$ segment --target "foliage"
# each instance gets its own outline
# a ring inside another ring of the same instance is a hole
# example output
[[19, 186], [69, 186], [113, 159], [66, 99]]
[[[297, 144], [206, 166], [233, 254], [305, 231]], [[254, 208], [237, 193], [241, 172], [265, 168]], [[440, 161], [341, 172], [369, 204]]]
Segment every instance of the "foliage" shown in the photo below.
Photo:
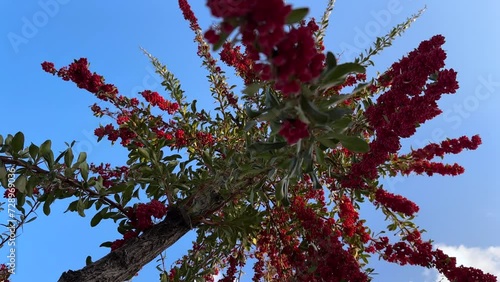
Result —
[[[40, 207], [47, 216], [54, 201], [72, 198], [67, 210], [81, 214], [92, 213], [91, 226], [97, 226], [102, 220], [113, 219], [120, 234], [115, 241], [101, 244], [115, 252], [132, 245], [162, 223], [178, 217], [199, 235], [191, 250], [170, 269], [159, 267], [161, 281], [210, 281], [217, 272], [224, 271], [223, 281], [233, 281], [247, 262], [254, 263], [253, 281], [369, 281], [372, 270], [366, 266], [372, 254], [390, 262], [436, 268], [449, 279], [455, 281], [496, 281], [495, 277], [475, 269], [456, 265], [455, 259], [448, 256], [420, 236], [423, 230], [412, 222], [419, 207], [406, 198], [387, 192], [379, 182], [379, 177], [393, 177], [399, 174], [457, 175], [465, 171], [461, 166], [434, 161], [435, 157], [476, 149], [481, 143], [479, 136], [450, 139], [405, 153], [401, 151], [400, 139], [412, 136], [420, 125], [442, 113], [435, 102], [444, 94], [454, 94], [458, 88], [455, 70], [445, 68], [444, 36], [438, 35], [424, 42], [377, 77], [367, 79], [366, 68], [374, 63], [369, 59], [386, 47], [419, 16], [420, 12], [399, 25], [353, 62], [340, 63], [332, 52], [324, 53], [323, 39], [334, 1], [330, 1], [319, 26], [312, 20], [305, 20], [308, 8], [293, 9], [281, 0], [256, 1], [208, 0], [207, 5], [220, 23], [203, 33], [187, 1], [179, 0], [180, 8], [194, 33], [199, 55], [209, 72], [210, 92], [217, 105], [214, 115], [198, 108], [195, 100], [189, 101], [176, 77], [160, 61], [143, 49], [163, 81], [168, 98], [147, 89], [141, 92], [142, 100], [121, 96], [116, 86], [106, 82], [103, 76], [92, 72], [85, 58], [77, 59], [68, 66], [57, 69], [53, 63], [45, 62], [41, 65], [45, 71], [90, 92], [107, 107], [92, 105], [93, 114], [98, 117], [109, 116], [117, 122], [96, 128], [95, 136], [119, 143], [129, 151], [127, 164], [119, 167], [87, 163], [86, 154], [73, 155], [73, 141], [62, 153], [54, 153], [50, 139], [39, 145], [26, 143], [22, 132], [0, 138], [0, 182], [6, 189], [5, 198], [21, 212], [20, 220], [12, 224], [15, 230], [35, 219], [33, 212]], [[371, 232], [366, 221], [359, 217], [360, 204], [370, 202], [386, 216], [388, 236]], [[234, 68], [246, 85], [240, 97], [234, 93], [211, 51], [219, 51], [223, 62]], [[148, 202], [136, 203], [140, 195], [147, 195]], [[11, 235], [3, 234], [3, 247]]]

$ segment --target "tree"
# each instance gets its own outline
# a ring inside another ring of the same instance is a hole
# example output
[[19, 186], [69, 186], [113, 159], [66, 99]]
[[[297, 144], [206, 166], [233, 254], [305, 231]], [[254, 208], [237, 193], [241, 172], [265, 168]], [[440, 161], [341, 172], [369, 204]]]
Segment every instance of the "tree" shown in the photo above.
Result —
[[[86, 59], [77, 59], [67, 67], [56, 69], [53, 63], [43, 62], [43, 69], [88, 91], [111, 106], [103, 109], [97, 103], [91, 107], [96, 117], [111, 116], [117, 123], [100, 127], [94, 132], [99, 138], [121, 143], [129, 152], [127, 165], [115, 168], [88, 164], [84, 152], [74, 157], [71, 143], [62, 154], [53, 153], [50, 140], [38, 145], [26, 145], [22, 132], [1, 138], [0, 175], [9, 203], [14, 203], [23, 214], [19, 223], [12, 225], [15, 230], [29, 220], [30, 213], [40, 206], [47, 215], [54, 200], [70, 198], [74, 200], [67, 209], [82, 214], [94, 206], [98, 211], [90, 222], [93, 227], [103, 219], [114, 219], [122, 238], [102, 244], [111, 248], [110, 254], [78, 271], [67, 271], [58, 281], [121, 281], [129, 278], [190, 230], [196, 229], [199, 236], [194, 246], [177, 266], [161, 273], [161, 281], [211, 279], [217, 269], [225, 269], [225, 281], [232, 281], [240, 265], [254, 256], [254, 279], [314, 281], [366, 281], [370, 272], [365, 266], [369, 255], [377, 252], [390, 262], [436, 267], [452, 281], [495, 281], [494, 277], [474, 269], [456, 266], [455, 261], [421, 238], [421, 229], [411, 222], [419, 208], [406, 198], [387, 192], [378, 182], [379, 177], [415, 173], [454, 175], [464, 172], [458, 164], [448, 165], [432, 161], [434, 157], [476, 148], [482, 142], [478, 136], [451, 139], [403, 154], [399, 139], [411, 136], [419, 125], [440, 114], [436, 102], [442, 94], [454, 93], [458, 88], [455, 71], [444, 68], [443, 36], [435, 36], [423, 43], [377, 78], [369, 79], [364, 74], [372, 56], [390, 45], [391, 41], [405, 30], [418, 14], [396, 27], [354, 62], [340, 64], [332, 52], [324, 54], [322, 42], [333, 0], [319, 24], [304, 20], [308, 9], [293, 9], [281, 1], [248, 1], [232, 7], [233, 1], [207, 1], [213, 15], [221, 19], [220, 25], [203, 34], [187, 2], [179, 0], [180, 7], [195, 34], [199, 47], [198, 53], [210, 73], [211, 93], [218, 106], [214, 115], [197, 108], [196, 101], [188, 101], [177, 78], [154, 57], [145, 51], [163, 80], [163, 85], [170, 96], [168, 100], [156, 92], [145, 90], [141, 92], [143, 100], [121, 96], [115, 86], [105, 82], [102, 76], [92, 72]], [[397, 234], [398, 238], [373, 234], [359, 217], [358, 210], [362, 201], [370, 202], [383, 212], [389, 222], [388, 230]], [[247, 85], [241, 97], [235, 94], [210, 53], [211, 45], [214, 51], [221, 49], [221, 60], [236, 69]], [[235, 36], [246, 51], [230, 43]], [[150, 201], [142, 203], [134, 201], [145, 194]]]

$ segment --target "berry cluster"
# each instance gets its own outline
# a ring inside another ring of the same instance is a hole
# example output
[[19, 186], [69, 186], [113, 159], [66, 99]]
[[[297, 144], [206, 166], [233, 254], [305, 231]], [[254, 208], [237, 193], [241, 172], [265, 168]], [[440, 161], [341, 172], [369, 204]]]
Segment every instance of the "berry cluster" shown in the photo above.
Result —
[[114, 241], [111, 246], [111, 251], [112, 251], [122, 246], [129, 239], [137, 237], [139, 233], [148, 229], [153, 226], [153, 222], [152, 218], [161, 219], [166, 215], [167, 211], [167, 207], [161, 202], [157, 200], [152, 200], [151, 202], [146, 204], [142, 203], [138, 204], [133, 208], [128, 208], [127, 212], [127, 216], [129, 219], [129, 224], [135, 230], [130, 230], [124, 234], [123, 239], [119, 239]]
[[[245, 58], [254, 62], [253, 69], [260, 74], [262, 80], [274, 81], [276, 89], [281, 91], [285, 97], [299, 93], [301, 83], [307, 83], [319, 76], [323, 69], [325, 56], [318, 49], [313, 35], [319, 28], [313, 20], [306, 25], [302, 25], [285, 30], [286, 20], [292, 10], [290, 5], [286, 5], [282, 0], [259, 1], [253, 0], [244, 2], [231, 0], [213, 0], [207, 2], [207, 6], [211, 9], [212, 15], [224, 19], [218, 30], [210, 29], [205, 33], [205, 37], [210, 43], [215, 44], [221, 39], [221, 35], [227, 35], [239, 26], [242, 37], [241, 42], [245, 46], [247, 57]], [[242, 59], [236, 60], [226, 59], [232, 66]], [[260, 62], [261, 54], [266, 58], [268, 62]], [[230, 55], [229, 51], [224, 53]]]
[[282, 125], [278, 133], [283, 137], [284, 137], [289, 144], [293, 144], [297, 143], [300, 139], [305, 138], [309, 136], [308, 125], [300, 120], [301, 119], [294, 119], [292, 120], [285, 120]]

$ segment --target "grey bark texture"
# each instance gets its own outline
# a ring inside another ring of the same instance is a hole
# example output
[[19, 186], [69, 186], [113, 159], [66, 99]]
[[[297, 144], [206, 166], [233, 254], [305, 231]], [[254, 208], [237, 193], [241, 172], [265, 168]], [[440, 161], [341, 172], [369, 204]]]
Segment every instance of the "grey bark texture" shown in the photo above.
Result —
[[79, 270], [75, 271], [70, 270], [62, 274], [57, 282], [122, 282], [136, 274], [145, 265], [154, 259], [163, 251], [172, 245], [189, 231], [192, 228], [185, 221], [181, 213], [177, 210], [173, 210], [168, 212], [165, 220], [146, 231], [138, 238], [129, 240], [126, 244], [95, 262]]

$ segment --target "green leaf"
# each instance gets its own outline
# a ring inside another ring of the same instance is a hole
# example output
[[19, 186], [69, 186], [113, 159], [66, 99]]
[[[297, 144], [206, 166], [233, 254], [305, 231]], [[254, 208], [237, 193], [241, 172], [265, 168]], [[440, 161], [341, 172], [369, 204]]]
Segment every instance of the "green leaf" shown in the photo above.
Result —
[[196, 106], [197, 100], [193, 100], [191, 103], [191, 109], [192, 113], [196, 113]]
[[51, 211], [50, 207], [51, 201], [45, 201], [43, 206], [43, 210], [44, 214], [48, 216], [48, 214], [49, 216]]
[[320, 146], [315, 146], [315, 148], [314, 149], [317, 163], [322, 166], [325, 165], [325, 152], [318, 147]]
[[39, 147], [35, 145], [32, 143], [29, 147], [29, 153], [32, 159], [35, 160], [36, 160], [37, 157], [39, 152]]
[[46, 161], [49, 169], [50, 170], [52, 169], [54, 162], [54, 155], [52, 151], [49, 151], [47, 154], [43, 155], [44, 160]]
[[89, 168], [89, 164], [88, 166], [87, 162], [83, 162], [79, 164], [79, 166], [80, 172], [84, 181], [88, 181]]
[[8, 173], [6, 168], [4, 164], [0, 162], [0, 181], [1, 185], [5, 188], [8, 188], [8, 182], [7, 175]]
[[85, 206], [84, 202], [80, 199], [79, 199], [77, 203], [77, 204], [76, 208], [78, 213], [81, 217], [85, 217], [85, 212], [84, 214]]
[[112, 243], [111, 241], [106, 241], [108, 242], [104, 242], [99, 246], [102, 247], [109, 247], [107, 248], [111, 247]]
[[330, 148], [336, 148], [338, 145], [339, 140], [337, 139], [331, 138], [327, 138], [324, 137], [316, 139], [323, 145]]
[[337, 60], [335, 56], [332, 52], [328, 51], [326, 57], [327, 69], [330, 70], [333, 68], [337, 66]]
[[148, 151], [144, 148], [137, 148], [139, 155], [147, 160], [151, 159], [150, 158], [150, 155]]
[[328, 87], [342, 83], [345, 81], [346, 76], [352, 73], [365, 73], [366, 71], [365, 67], [361, 66], [360, 64], [354, 63], [343, 63], [345, 64], [338, 65], [333, 68], [327, 72], [324, 76], [322, 80], [323, 87]]
[[255, 118], [261, 115], [264, 111], [253, 110], [249, 105], [246, 105], [245, 107], [245, 111], [248, 117], [251, 119]]
[[311, 100], [306, 98], [307, 97], [302, 96], [300, 102], [301, 107], [304, 112], [307, 116], [310, 119], [315, 123], [323, 124], [327, 122], [329, 120], [329, 116], [325, 113], [320, 110]]
[[121, 199], [121, 204], [122, 206], [126, 206], [127, 203], [131, 200], [134, 189], [134, 186], [132, 185], [127, 185], [127, 188], [123, 191]]
[[26, 193], [26, 189], [27, 177], [24, 175], [20, 175], [16, 180], [14, 184], [17, 190], [22, 193], [24, 194]]
[[243, 94], [247, 94], [246, 95], [251, 97], [255, 95], [256, 92], [258, 92], [258, 90], [262, 88], [262, 84], [258, 83], [251, 83], [243, 90], [242, 91]]
[[81, 164], [79, 163], [83, 163], [86, 160], [87, 156], [86, 152], [80, 152], [80, 154], [79, 155], [76, 163]]
[[21, 132], [17, 132], [13, 138], [12, 141], [11, 145], [12, 151], [16, 153], [20, 151], [24, 148], [24, 134]]
[[46, 140], [45, 142], [41, 144], [40, 149], [40, 151], [39, 149], [41, 155], [44, 156], [50, 153], [51, 151], [51, 140]]
[[299, 9], [292, 10], [288, 16], [287, 17], [285, 23], [288, 24], [294, 24], [299, 22], [305, 18], [309, 12], [309, 9], [307, 8], [297, 8]]
[[68, 148], [64, 156], [64, 160], [66, 167], [70, 168], [73, 161], [74, 157], [74, 156], [71, 148]]
[[63, 158], [65, 156], [66, 150], [62, 152], [61, 152], [58, 156], [55, 161], [55, 163], [58, 163], [62, 157]]
[[77, 210], [77, 208], [78, 200], [74, 200], [76, 201], [71, 202], [68, 207], [66, 211], [65, 212], [65, 213], [69, 211], [72, 211], [73, 212]]
[[26, 187], [26, 192], [27, 196], [31, 197], [33, 193], [34, 188], [36, 187], [39, 182], [39, 179], [37, 177], [33, 176], [31, 176], [28, 180]]
[[343, 147], [347, 148], [349, 151], [359, 153], [364, 153], [368, 152], [370, 148], [368, 143], [363, 139], [359, 137], [351, 136], [342, 137], [340, 141]]
[[90, 223], [91, 227], [94, 227], [98, 225], [102, 219], [103, 217], [102, 218], [102, 214], [103, 213], [99, 212], [95, 214], [93, 218], [92, 218]]
[[350, 114], [353, 112], [349, 109], [336, 107], [334, 108], [329, 110], [325, 113], [328, 115], [330, 121], [334, 121], [334, 123], [337, 123], [337, 121], [349, 114]]
[[279, 105], [279, 101], [277, 97], [276, 96], [274, 91], [269, 90], [269, 88], [265, 88], [265, 104], [267, 108], [273, 108], [278, 106]]
[[257, 142], [255, 143], [254, 143], [249, 146], [249, 150], [254, 151], [258, 153], [279, 149], [287, 145], [287, 142]]

